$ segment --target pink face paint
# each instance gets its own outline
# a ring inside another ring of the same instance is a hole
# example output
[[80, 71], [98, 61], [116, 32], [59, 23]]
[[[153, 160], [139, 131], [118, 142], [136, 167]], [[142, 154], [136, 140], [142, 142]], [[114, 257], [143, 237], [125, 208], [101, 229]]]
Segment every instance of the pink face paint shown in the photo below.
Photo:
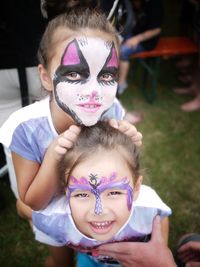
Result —
[[80, 64], [80, 58], [78, 52], [77, 46], [75, 42], [73, 40], [66, 48], [63, 56], [61, 62], [62, 65], [71, 65]]
[[112, 46], [111, 53], [111, 57], [107, 63], [107, 67], [114, 67], [118, 68], [119, 63], [118, 62], [116, 51], [117, 50], [113, 47]]
[[89, 97], [89, 101], [92, 102], [93, 100], [93, 103], [96, 99], [97, 93], [96, 91], [93, 91]]
[[102, 176], [100, 180], [97, 176], [92, 174], [89, 176], [89, 181], [88, 178], [82, 177], [79, 180], [73, 176], [70, 177], [70, 181], [72, 184], [68, 186], [67, 187], [67, 198], [69, 202], [69, 200], [72, 192], [76, 190], [81, 190], [88, 191], [92, 192], [95, 196], [96, 200], [95, 207], [95, 214], [99, 215], [103, 212], [102, 207], [100, 195], [102, 192], [108, 189], [117, 188], [128, 191], [127, 192], [127, 204], [128, 210], [131, 210], [133, 199], [133, 190], [131, 186], [130, 187], [129, 182], [126, 177], [122, 178], [121, 180], [115, 181], [117, 177], [116, 173], [114, 171], [109, 177]]
[[73, 39], [66, 47], [62, 57], [60, 66], [56, 70], [54, 77], [54, 93], [55, 101], [62, 110], [70, 115], [75, 122], [89, 126], [94, 125], [113, 104], [117, 89], [118, 69], [118, 63], [116, 50], [113, 43], [100, 38], [80, 37], [76, 39]]

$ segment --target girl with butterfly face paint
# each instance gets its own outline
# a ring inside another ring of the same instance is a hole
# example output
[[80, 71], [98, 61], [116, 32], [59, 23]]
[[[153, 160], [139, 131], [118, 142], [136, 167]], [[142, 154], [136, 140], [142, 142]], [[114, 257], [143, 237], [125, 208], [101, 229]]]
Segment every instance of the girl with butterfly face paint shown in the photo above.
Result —
[[[120, 104], [115, 98], [117, 88], [118, 70], [118, 38], [114, 29], [107, 20], [105, 16], [96, 10], [76, 8], [56, 17], [49, 23], [41, 41], [38, 53], [40, 64], [38, 68], [43, 86], [50, 94], [43, 99], [17, 111], [7, 120], [0, 130], [0, 140], [12, 153], [12, 158], [17, 179], [19, 199], [17, 205], [19, 213], [30, 218], [31, 208], [36, 210], [46, 207], [53, 197], [60, 193], [61, 187], [57, 167], [58, 162], [64, 153], [73, 146], [80, 131], [80, 125], [90, 126], [95, 124], [100, 120], [111, 120], [112, 125], [133, 138], [133, 142], [141, 145], [141, 135], [134, 126], [122, 120], [124, 112]], [[66, 259], [61, 250], [58, 255], [56, 248], [54, 256], [46, 266], [65, 266]], [[42, 236], [44, 240], [49, 237]], [[70, 267], [74, 265], [69, 262]]]
[[101, 267], [105, 266], [122, 266], [113, 259], [107, 258], [92, 257], [91, 252], [103, 243], [111, 243], [119, 241], [128, 241], [147, 242], [152, 230], [152, 225], [154, 217], [158, 214], [162, 217], [162, 233], [166, 243], [168, 236], [168, 217], [171, 213], [170, 207], [166, 206], [153, 189], [147, 186], [141, 185], [142, 181], [142, 177], [140, 173], [138, 151], [131, 138], [110, 126], [105, 122], [98, 122], [95, 126], [89, 127], [83, 127], [79, 136], [73, 148], [66, 153], [60, 163], [60, 176], [64, 183], [65, 194], [51, 202], [49, 206], [45, 209], [37, 212], [33, 212], [33, 223], [39, 230], [43, 231], [56, 241], [58, 245], [64, 244], [73, 248], [87, 254], [82, 254], [78, 253], [78, 257], [77, 267], [92, 266], [97, 266]]

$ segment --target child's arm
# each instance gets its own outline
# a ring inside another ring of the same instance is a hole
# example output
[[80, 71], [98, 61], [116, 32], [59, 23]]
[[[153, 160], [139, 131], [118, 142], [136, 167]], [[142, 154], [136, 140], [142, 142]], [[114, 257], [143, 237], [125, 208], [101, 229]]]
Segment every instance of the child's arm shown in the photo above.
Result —
[[15, 153], [12, 153], [13, 162], [17, 179], [19, 195], [21, 200], [27, 205], [36, 210], [44, 208], [49, 202], [55, 194], [56, 195], [60, 190], [60, 180], [58, 176], [57, 169], [57, 165], [61, 157], [68, 149], [72, 147], [78, 136], [80, 132], [80, 128], [74, 125], [66, 131], [53, 141], [49, 146], [47, 150], [41, 165], [39, 163], [25, 159]]
[[142, 144], [142, 135], [141, 133], [137, 131], [136, 127], [127, 121], [126, 120], [122, 120], [118, 121], [114, 119], [110, 119], [109, 122], [109, 124], [113, 127], [118, 129], [122, 132], [129, 136], [132, 139], [136, 146], [141, 146]]

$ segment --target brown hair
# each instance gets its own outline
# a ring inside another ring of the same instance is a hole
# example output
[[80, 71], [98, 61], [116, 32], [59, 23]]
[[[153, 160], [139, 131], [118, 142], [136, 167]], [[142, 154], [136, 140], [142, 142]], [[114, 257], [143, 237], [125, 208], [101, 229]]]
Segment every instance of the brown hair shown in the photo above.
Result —
[[96, 125], [88, 127], [83, 126], [80, 134], [77, 141], [72, 149], [67, 151], [62, 160], [60, 161], [59, 168], [60, 176], [62, 181], [66, 186], [66, 180], [70, 175], [75, 167], [81, 162], [85, 160], [90, 156], [100, 150], [114, 150], [118, 152], [126, 163], [132, 174], [134, 181], [135, 183], [140, 175], [139, 154], [137, 149], [131, 138], [126, 135], [118, 130], [112, 127], [106, 122], [99, 121]]
[[[64, 28], [70, 32], [77, 32], [83, 29], [87, 29], [96, 30], [105, 33], [109, 34], [114, 39], [116, 44], [119, 45], [118, 37], [115, 29], [110, 23], [107, 19], [105, 15], [98, 10], [93, 8], [87, 8], [80, 6], [81, 7], [71, 8], [67, 9], [64, 13], [56, 17], [48, 23], [48, 25], [42, 37], [38, 51], [38, 59], [41, 64], [46, 68], [47, 68], [55, 49], [56, 43], [55, 38], [55, 34], [58, 28]], [[60, 40], [64, 36], [60, 36]]]

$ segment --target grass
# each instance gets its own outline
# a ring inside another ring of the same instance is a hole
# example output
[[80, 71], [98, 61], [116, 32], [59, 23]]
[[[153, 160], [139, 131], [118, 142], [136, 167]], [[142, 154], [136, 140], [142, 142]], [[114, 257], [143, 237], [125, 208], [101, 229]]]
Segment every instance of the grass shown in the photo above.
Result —
[[[144, 121], [136, 127], [142, 132], [143, 136], [142, 158], [142, 165], [145, 171], [145, 179], [148, 184], [155, 188], [164, 201], [172, 208], [173, 214], [170, 219], [170, 228], [169, 243], [172, 250], [180, 235], [190, 232], [199, 232], [200, 226], [200, 214], [199, 210], [200, 196], [200, 165], [199, 161], [200, 155], [200, 111], [189, 113], [185, 113], [180, 110], [180, 105], [190, 99], [189, 97], [178, 96], [173, 93], [172, 88], [177, 85], [176, 75], [173, 61], [169, 60], [164, 60], [161, 65], [161, 71], [157, 92], [157, 100], [152, 104], [148, 104], [145, 100], [140, 89], [139, 76], [140, 78], [140, 71], [134, 72], [134, 80], [131, 73], [129, 79], [129, 89], [124, 94], [121, 100], [124, 105], [128, 109], [142, 111], [144, 116]], [[33, 235], [27, 222], [19, 218], [16, 213], [15, 206], [15, 200], [9, 188], [8, 178], [0, 179], [0, 194], [5, 198], [5, 207], [0, 213], [0, 267], [41, 267], [47, 254], [46, 247], [34, 241]], [[176, 33], [178, 29], [177, 18], [177, 9], [180, 6], [181, 0], [171, 1], [164, 0], [165, 12], [167, 21], [164, 26], [164, 33], [172, 35]]]
[[200, 142], [199, 138], [200, 134], [200, 112], [185, 113], [180, 110], [180, 105], [191, 98], [187, 96], [178, 96], [174, 94], [172, 88], [177, 85], [175, 69], [171, 60], [162, 61], [161, 74], [157, 91], [157, 99], [152, 105], [145, 102], [142, 94], [139, 88], [139, 83], [132, 83], [129, 91], [124, 94], [122, 101], [131, 111], [132, 109], [142, 111], [144, 116], [144, 121], [136, 127], [142, 132], [144, 138], [142, 152], [142, 163], [146, 173], [147, 181], [151, 186], [155, 188], [166, 203], [172, 208], [173, 212], [170, 221], [170, 247], [173, 249], [178, 237], [182, 234], [189, 232], [199, 232], [200, 226], [200, 214], [199, 210], [200, 196], [199, 192], [200, 188], [200, 167], [199, 163], [200, 149]]
[[[136, 127], [142, 132], [144, 138], [141, 152], [142, 166], [145, 172], [145, 180], [154, 188], [155, 188], [164, 201], [172, 208], [173, 214], [170, 219], [170, 230], [169, 243], [171, 248], [174, 249], [174, 245], [180, 235], [189, 232], [199, 232], [200, 226], [200, 215], [199, 211], [200, 195], [200, 181], [199, 177], [200, 171], [199, 157], [200, 153], [200, 112], [185, 113], [180, 110], [180, 104], [188, 100], [188, 97], [178, 96], [173, 93], [172, 89], [177, 83], [172, 60], [162, 61], [161, 74], [157, 91], [157, 97], [154, 103], [150, 104], [146, 102], [142, 94], [137, 77], [140, 77], [139, 72], [135, 73], [135, 81], [129, 80], [130, 87], [124, 94], [121, 100], [124, 105], [130, 110], [138, 110], [143, 112], [144, 117], [144, 121]], [[8, 180], [6, 179], [0, 179], [0, 190], [5, 199], [6, 204], [5, 209], [0, 212], [0, 266], [9, 267], [41, 267], [47, 254], [46, 247], [34, 241], [33, 235], [27, 222], [19, 218], [16, 213], [15, 206], [15, 200], [10, 190]]]

